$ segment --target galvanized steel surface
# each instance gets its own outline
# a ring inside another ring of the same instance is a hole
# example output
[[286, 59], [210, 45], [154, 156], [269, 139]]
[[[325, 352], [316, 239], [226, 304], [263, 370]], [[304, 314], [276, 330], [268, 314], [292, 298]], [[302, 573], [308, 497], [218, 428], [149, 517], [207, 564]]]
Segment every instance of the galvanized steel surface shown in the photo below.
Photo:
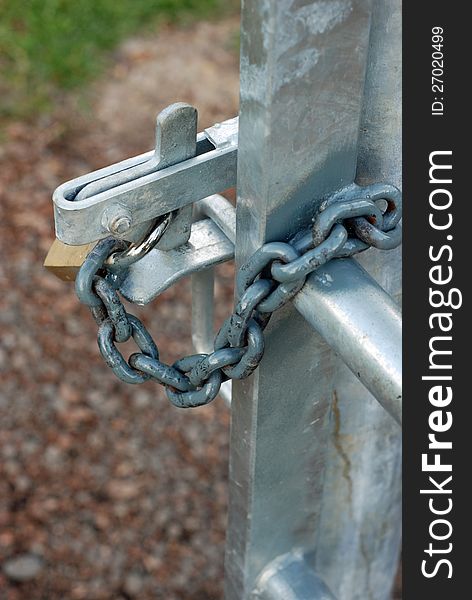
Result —
[[[243, 4], [241, 36], [241, 97], [238, 163], [238, 190], [236, 257], [238, 267], [266, 242], [285, 240], [304, 228], [317, 208], [313, 201], [353, 182], [355, 176], [358, 132], [370, 19], [371, 1], [354, 1], [294, 3], [290, 0], [245, 0]], [[251, 379], [233, 383], [229, 510], [226, 564], [226, 600], [239, 600], [251, 597], [259, 574], [276, 558], [298, 548], [303, 552], [313, 550], [318, 542], [318, 523], [323, 485], [324, 457], [329, 435], [328, 428], [336, 358], [318, 334], [307, 329], [306, 321], [289, 305], [272, 319], [266, 331], [266, 352], [259, 368]], [[312, 557], [306, 564], [313, 568]]]
[[[180, 248], [167, 251], [153, 250], [141, 260], [130, 267], [121, 284], [120, 291], [126, 299], [137, 304], [147, 304], [181, 278], [206, 269], [210, 267], [231, 259], [234, 253], [234, 246], [217, 225], [210, 219], [204, 219], [193, 224], [189, 242]], [[159, 268], [154, 267], [159, 264]]]
[[[398, 565], [401, 539], [401, 431], [397, 424], [366, 390], [344, 365], [339, 363], [332, 387], [335, 393], [327, 454], [323, 499], [316, 557], [316, 570], [340, 600], [389, 600]], [[374, 4], [363, 111], [360, 129], [357, 183], [367, 185], [377, 181], [388, 181], [401, 187], [401, 0], [377, 0]], [[387, 252], [369, 251], [358, 256], [357, 260], [398, 303], [401, 297], [401, 250]]]
[[334, 260], [315, 271], [307, 280], [306, 284], [294, 299], [294, 305], [305, 318], [322, 336], [354, 374], [367, 388], [381, 405], [401, 424], [402, 404], [402, 324], [400, 308], [366, 272], [358, 263], [349, 259]]
[[258, 600], [301, 600], [336, 600], [335, 596], [331, 593], [324, 581], [315, 574], [305, 559], [302, 552], [297, 550], [277, 558], [266, 566], [258, 578], [254, 592], [254, 598]]
[[[234, 242], [236, 234], [236, 211], [229, 201], [222, 196], [215, 194], [194, 203], [194, 210], [201, 220], [197, 220], [192, 226], [191, 235], [188, 243], [174, 251], [162, 252], [158, 249], [151, 252], [149, 256], [131, 266], [121, 284], [120, 291], [129, 301], [139, 304], [147, 304], [178, 280], [188, 275], [196, 276], [207, 269], [220, 263], [232, 259], [234, 255]], [[195, 296], [197, 302], [205, 304], [200, 291]], [[208, 310], [208, 306], [196, 310], [204, 316]], [[195, 347], [199, 353], [202, 349], [197, 343]], [[159, 264], [159, 269], [154, 268], [154, 264]], [[207, 295], [208, 303], [211, 295]], [[197, 284], [200, 290], [202, 284]], [[198, 318], [195, 323], [201, 323]]]
[[[117, 206], [126, 211], [134, 227], [160, 216], [184, 207], [202, 198], [234, 186], [236, 181], [237, 131], [237, 119], [215, 125], [196, 137], [196, 156], [124, 183], [120, 183], [123, 172], [137, 168], [139, 173], [143, 165], [154, 158], [156, 152], [152, 151], [82, 176], [63, 184], [56, 189], [53, 196], [56, 236], [62, 241], [71, 245], [79, 245], [100, 239], [109, 235], [108, 224], [108, 211]], [[99, 192], [90, 197], [77, 200], [77, 196], [83, 188], [103, 179], [111, 183], [118, 177], [118, 185]], [[218, 146], [214, 146], [210, 140], [214, 139]], [[212, 133], [216, 126], [217, 133]]]

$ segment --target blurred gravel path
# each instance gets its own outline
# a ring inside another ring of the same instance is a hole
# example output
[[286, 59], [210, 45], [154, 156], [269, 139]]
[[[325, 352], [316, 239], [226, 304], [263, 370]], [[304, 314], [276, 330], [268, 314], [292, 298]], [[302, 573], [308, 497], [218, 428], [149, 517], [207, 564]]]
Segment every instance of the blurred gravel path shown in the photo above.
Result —
[[[167, 29], [154, 39], [136, 39], [126, 42], [116, 54], [111, 71], [91, 90], [89, 115], [75, 109], [74, 99], [62, 99], [54, 115], [34, 125], [12, 124], [0, 150], [0, 332], [0, 600], [113, 600], [134, 598], [211, 600], [222, 597], [223, 557], [226, 502], [228, 413], [220, 399], [204, 409], [181, 411], [170, 406], [159, 386], [151, 383], [133, 388], [116, 380], [100, 359], [95, 341], [96, 329], [86, 309], [79, 305], [70, 287], [43, 271], [42, 261], [52, 238], [51, 192], [61, 181], [152, 148], [154, 115], [172, 101], [182, 100], [196, 105], [200, 113], [199, 129], [237, 113], [238, 67], [235, 45], [236, 20], [215, 24], [198, 24], [187, 29]], [[157, 339], [164, 359], [171, 362], [190, 349], [190, 307], [188, 282], [182, 282], [149, 307], [138, 311]], [[229, 311], [232, 295], [232, 268], [221, 267], [217, 290], [219, 319]]]

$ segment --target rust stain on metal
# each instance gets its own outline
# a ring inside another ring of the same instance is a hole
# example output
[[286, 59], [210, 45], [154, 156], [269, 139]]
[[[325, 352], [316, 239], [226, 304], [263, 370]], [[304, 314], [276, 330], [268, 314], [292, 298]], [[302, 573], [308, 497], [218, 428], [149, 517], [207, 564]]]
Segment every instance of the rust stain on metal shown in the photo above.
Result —
[[342, 473], [347, 485], [350, 510], [352, 510], [352, 501], [353, 485], [351, 475], [351, 464], [350, 459], [342, 444], [340, 430], [341, 432], [341, 416], [336, 389], [333, 392], [333, 402], [332, 407], [334, 419], [334, 424], [333, 443], [343, 463], [343, 469]]

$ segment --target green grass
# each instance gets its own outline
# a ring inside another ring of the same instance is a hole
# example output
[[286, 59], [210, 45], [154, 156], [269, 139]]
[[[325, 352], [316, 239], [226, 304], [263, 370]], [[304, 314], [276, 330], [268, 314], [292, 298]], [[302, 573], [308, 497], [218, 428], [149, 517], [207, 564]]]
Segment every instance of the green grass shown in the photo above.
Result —
[[234, 1], [222, 0], [0, 0], [0, 119], [28, 117], [49, 108], [60, 90], [77, 89], [99, 73], [105, 64], [107, 55], [122, 39], [138, 31], [153, 28], [161, 21], [170, 22], [211, 17], [236, 6]]

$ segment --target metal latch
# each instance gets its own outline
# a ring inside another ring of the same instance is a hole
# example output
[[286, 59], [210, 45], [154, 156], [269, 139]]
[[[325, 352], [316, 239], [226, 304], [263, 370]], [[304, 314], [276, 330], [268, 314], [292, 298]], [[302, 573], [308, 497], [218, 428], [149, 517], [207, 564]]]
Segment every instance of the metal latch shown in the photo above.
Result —
[[56, 235], [59, 240], [70, 245], [82, 245], [107, 237], [110, 233], [123, 239], [134, 241], [144, 225], [160, 216], [188, 206], [200, 199], [235, 186], [236, 178], [238, 117], [214, 125], [195, 136], [196, 109], [181, 102], [170, 106], [158, 116], [157, 121], [155, 150], [115, 164], [64, 183], [55, 190], [53, 197]]

